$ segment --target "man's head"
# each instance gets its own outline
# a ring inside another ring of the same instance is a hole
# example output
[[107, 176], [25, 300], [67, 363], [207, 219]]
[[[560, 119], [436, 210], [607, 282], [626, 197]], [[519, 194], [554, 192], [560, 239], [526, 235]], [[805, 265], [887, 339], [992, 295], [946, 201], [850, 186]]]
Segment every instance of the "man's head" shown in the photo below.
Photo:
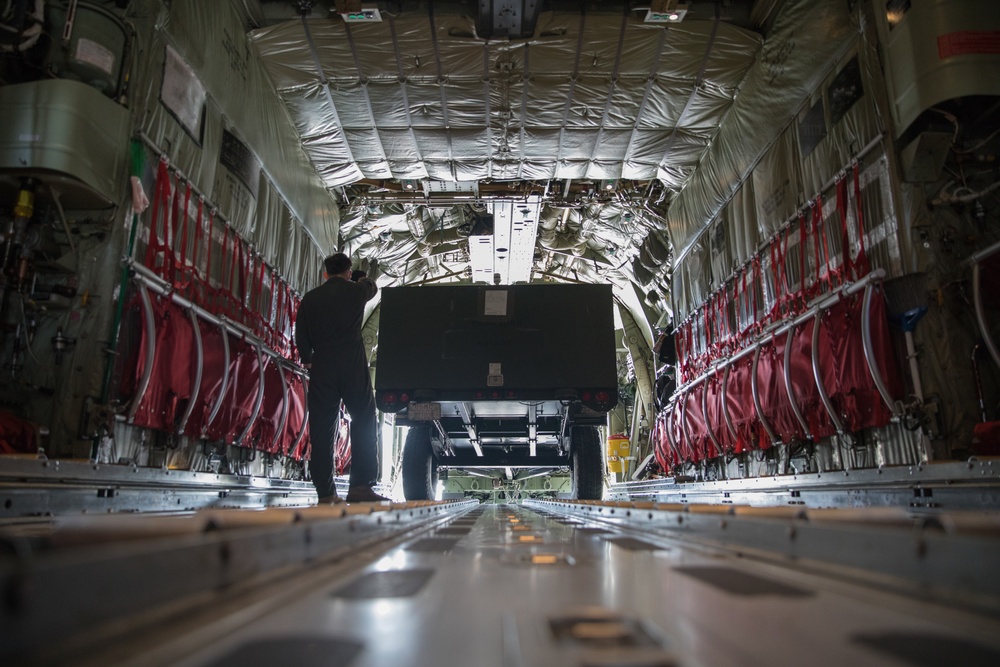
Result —
[[345, 253], [337, 253], [328, 257], [324, 260], [325, 270], [328, 277], [339, 276], [344, 277], [349, 279], [352, 266], [352, 260]]

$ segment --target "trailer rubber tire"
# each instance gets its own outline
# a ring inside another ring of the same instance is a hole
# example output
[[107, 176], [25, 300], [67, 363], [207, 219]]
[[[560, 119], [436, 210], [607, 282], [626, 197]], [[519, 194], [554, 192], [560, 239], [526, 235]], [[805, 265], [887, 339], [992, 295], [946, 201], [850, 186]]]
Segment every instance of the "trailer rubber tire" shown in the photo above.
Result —
[[437, 469], [437, 462], [432, 449], [430, 438], [430, 430], [426, 428], [409, 428], [405, 441], [402, 456], [402, 473], [404, 497], [407, 501], [416, 500], [434, 500], [438, 478]]
[[571, 462], [572, 498], [580, 500], [599, 500], [603, 498], [604, 475], [604, 461], [600, 431], [598, 427], [592, 426], [577, 426], [572, 428], [571, 435]]

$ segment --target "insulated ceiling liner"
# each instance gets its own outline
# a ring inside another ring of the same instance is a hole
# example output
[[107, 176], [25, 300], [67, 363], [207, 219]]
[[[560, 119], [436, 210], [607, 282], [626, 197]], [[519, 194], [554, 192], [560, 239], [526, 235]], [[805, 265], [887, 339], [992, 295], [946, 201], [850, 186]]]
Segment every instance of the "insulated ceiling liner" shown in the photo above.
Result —
[[782, 132], [839, 58], [860, 34], [856, 10], [850, 11], [846, 2], [816, 2], [812, 0], [787, 0], [777, 17], [757, 63], [748, 73], [736, 102], [693, 176], [672, 204], [667, 216], [669, 234], [674, 246], [674, 262], [680, 262], [731, 198], [759, 160]]
[[533, 39], [486, 41], [475, 36], [475, 18], [444, 12], [451, 3], [429, 3], [426, 12], [383, 13], [382, 22], [357, 25], [326, 17], [287, 21], [254, 32], [251, 36], [321, 178], [331, 188], [365, 179], [430, 179], [450, 181], [576, 179], [658, 179], [678, 191], [691, 174], [732, 105], [740, 84], [762, 44], [761, 35], [717, 20], [688, 21], [670, 26], [643, 23], [645, 12], [620, 10], [615, 13], [548, 12], [540, 14]]

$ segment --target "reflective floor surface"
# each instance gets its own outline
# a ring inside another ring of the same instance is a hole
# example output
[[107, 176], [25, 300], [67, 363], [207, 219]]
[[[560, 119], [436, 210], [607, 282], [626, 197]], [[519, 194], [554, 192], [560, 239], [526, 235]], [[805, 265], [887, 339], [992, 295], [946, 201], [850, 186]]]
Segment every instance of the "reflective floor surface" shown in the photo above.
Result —
[[994, 612], [964, 605], [961, 600], [931, 601], [880, 586], [877, 578], [862, 579], [827, 567], [815, 572], [807, 563], [782, 563], [746, 553], [559, 513], [545, 506], [498, 505], [473, 507], [393, 544], [361, 549], [344, 558], [265, 585], [233, 602], [222, 603], [145, 636], [123, 641], [103, 664], [172, 664], [187, 667], [286, 665], [338, 667], [456, 665], [514, 667], [570, 665], [616, 667], [646, 666], [849, 665], [1000, 665], [1000, 621]]

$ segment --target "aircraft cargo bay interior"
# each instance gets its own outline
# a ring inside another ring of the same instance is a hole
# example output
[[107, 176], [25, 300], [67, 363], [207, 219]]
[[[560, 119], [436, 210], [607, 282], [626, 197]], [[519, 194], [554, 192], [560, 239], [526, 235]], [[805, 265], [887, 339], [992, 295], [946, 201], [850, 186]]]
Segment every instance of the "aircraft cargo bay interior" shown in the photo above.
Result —
[[993, 0], [440, 0], [0, 0], [0, 662], [21, 665], [432, 665], [640, 667], [739, 665], [1000, 665], [1000, 15]]

